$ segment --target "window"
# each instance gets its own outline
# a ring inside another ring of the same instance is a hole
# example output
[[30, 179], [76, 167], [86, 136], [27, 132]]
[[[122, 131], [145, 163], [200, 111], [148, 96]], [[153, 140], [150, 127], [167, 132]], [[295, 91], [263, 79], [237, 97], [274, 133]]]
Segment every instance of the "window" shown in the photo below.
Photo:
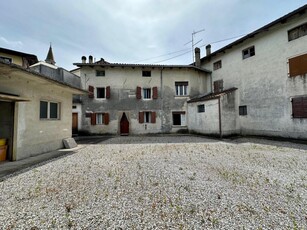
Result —
[[105, 88], [103, 87], [99, 88], [96, 88], [96, 93], [97, 91], [96, 98], [105, 98]]
[[186, 121], [185, 112], [181, 112], [182, 111], [178, 112], [174, 112], [172, 113], [173, 121], [173, 125], [176, 126], [186, 126]]
[[11, 58], [0, 56], [0, 61], [1, 61], [8, 64], [12, 63], [12, 58]]
[[205, 112], [205, 106], [206, 105], [202, 104], [197, 106], [198, 112], [198, 113], [202, 113]]
[[251, 47], [250, 47], [242, 51], [242, 55], [243, 59], [245, 59], [255, 55], [255, 47], [253, 46]]
[[59, 107], [60, 103], [54, 102], [44, 101], [40, 101], [40, 119], [55, 119], [53, 120], [59, 119]]
[[223, 90], [223, 80], [217, 80], [219, 81], [214, 81], [214, 93], [222, 92]]
[[73, 104], [72, 109], [77, 109], [77, 107], [78, 106], [74, 105]]
[[307, 96], [303, 97], [292, 98], [292, 117], [295, 118], [307, 118]]
[[109, 113], [103, 113], [100, 112], [96, 113], [86, 113], [86, 117], [90, 117], [91, 119], [91, 125], [103, 125], [101, 124], [108, 125], [109, 123]]
[[299, 38], [303, 36], [307, 35], [307, 23], [305, 23], [292, 29], [288, 31], [288, 41], [291, 41]]
[[104, 114], [102, 113], [97, 113], [96, 116], [96, 124], [99, 125], [100, 124], [104, 124]]
[[176, 94], [176, 96], [187, 96], [188, 94], [188, 82], [175, 82]]
[[151, 71], [144, 71], [146, 70], [142, 71], [142, 76], [145, 77], [151, 77]]
[[96, 76], [99, 77], [104, 77], [105, 75], [105, 71], [103, 70], [96, 70]]
[[239, 115], [243, 116], [247, 115], [247, 106], [239, 106]]
[[139, 123], [156, 123], [156, 112], [152, 111], [146, 111], [142, 112], [139, 112]]
[[222, 68], [222, 61], [220, 60], [214, 63], [213, 64], [213, 70], [216, 70]]
[[293, 77], [306, 74], [307, 72], [307, 54], [303, 54], [305, 55], [302, 55], [292, 58], [289, 59], [289, 76], [292, 77]]
[[146, 99], [151, 99], [151, 88], [143, 88], [143, 98]]

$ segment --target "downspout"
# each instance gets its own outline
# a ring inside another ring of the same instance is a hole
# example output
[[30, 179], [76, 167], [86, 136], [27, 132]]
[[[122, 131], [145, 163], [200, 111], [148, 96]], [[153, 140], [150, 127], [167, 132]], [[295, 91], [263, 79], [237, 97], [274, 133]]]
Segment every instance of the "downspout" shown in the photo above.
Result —
[[[164, 112], [163, 101], [163, 72], [162, 74], [164, 67], [161, 67], [160, 76], [160, 93], [161, 105], [161, 109], [162, 113]], [[163, 132], [163, 117], [164, 113], [163, 116], [161, 113], [161, 132]]]
[[219, 135], [221, 139], [222, 137], [222, 128], [221, 113], [221, 106], [220, 97], [218, 98], [218, 102], [219, 116]]

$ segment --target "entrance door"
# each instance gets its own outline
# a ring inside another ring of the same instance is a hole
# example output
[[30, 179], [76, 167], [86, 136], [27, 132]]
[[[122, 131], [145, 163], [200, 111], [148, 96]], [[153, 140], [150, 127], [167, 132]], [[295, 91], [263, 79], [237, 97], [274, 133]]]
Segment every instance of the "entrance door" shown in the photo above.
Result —
[[120, 135], [129, 135], [129, 122], [125, 113], [123, 113], [123, 114], [120, 121]]
[[72, 134], [77, 134], [78, 132], [78, 113], [72, 113]]
[[0, 101], [0, 138], [2, 138], [6, 139], [7, 151], [6, 155], [6, 159], [11, 161], [14, 160], [13, 157], [13, 139], [14, 119], [14, 111], [15, 103], [13, 102], [8, 102]]

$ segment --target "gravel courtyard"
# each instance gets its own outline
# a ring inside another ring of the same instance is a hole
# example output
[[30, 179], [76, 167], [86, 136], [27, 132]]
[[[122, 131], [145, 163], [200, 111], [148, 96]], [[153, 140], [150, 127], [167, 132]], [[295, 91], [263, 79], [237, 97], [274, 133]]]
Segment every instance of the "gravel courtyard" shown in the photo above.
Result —
[[0, 229], [153, 229], [307, 229], [307, 145], [246, 138], [222, 141], [192, 136], [160, 136], [158, 137], [116, 137], [97, 144], [84, 145], [74, 154], [48, 162], [19, 174], [11, 176], [0, 182]]

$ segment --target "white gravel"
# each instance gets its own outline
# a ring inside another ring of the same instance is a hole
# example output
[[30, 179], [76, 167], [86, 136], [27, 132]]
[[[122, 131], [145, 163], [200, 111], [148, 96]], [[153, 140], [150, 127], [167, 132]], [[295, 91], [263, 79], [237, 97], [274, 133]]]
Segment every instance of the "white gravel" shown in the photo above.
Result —
[[151, 229], [307, 229], [307, 147], [302, 145], [255, 139], [239, 139], [235, 141], [217, 141], [199, 137], [187, 136], [165, 136], [163, 137], [116, 137], [96, 145], [89, 145], [82, 148], [75, 154], [49, 162], [18, 175], [10, 177], [0, 183], [0, 229]]

